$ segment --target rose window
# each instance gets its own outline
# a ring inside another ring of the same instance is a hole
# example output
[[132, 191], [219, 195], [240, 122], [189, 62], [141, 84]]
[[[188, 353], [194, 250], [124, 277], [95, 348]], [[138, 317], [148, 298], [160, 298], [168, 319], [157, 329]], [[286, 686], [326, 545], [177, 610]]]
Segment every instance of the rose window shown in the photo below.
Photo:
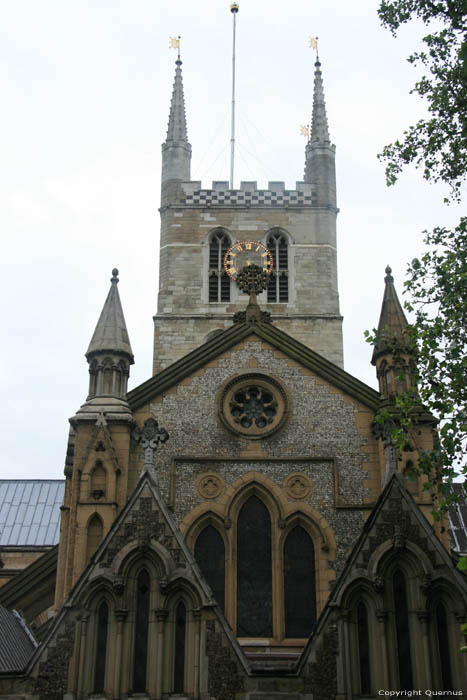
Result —
[[243, 388], [235, 393], [233, 398], [230, 402], [230, 411], [235, 422], [240, 424], [244, 428], [249, 428], [254, 424], [259, 428], [264, 428], [267, 424], [272, 422], [277, 412], [277, 402], [270, 391], [260, 386], [252, 386]]
[[262, 438], [280, 428], [288, 416], [288, 400], [286, 392], [281, 383], [274, 378], [258, 374], [249, 374], [236, 377], [228, 382], [222, 390], [220, 402], [220, 418], [227, 428], [246, 437], [255, 438]]

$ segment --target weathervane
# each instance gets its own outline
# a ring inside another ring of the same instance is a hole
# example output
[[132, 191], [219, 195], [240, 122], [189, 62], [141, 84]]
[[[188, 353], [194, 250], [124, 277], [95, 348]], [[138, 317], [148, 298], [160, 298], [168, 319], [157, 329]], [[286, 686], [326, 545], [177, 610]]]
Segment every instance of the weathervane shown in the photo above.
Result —
[[317, 60], [319, 60], [318, 43], [318, 37], [311, 37], [310, 35], [309, 40], [309, 47], [315, 50], [316, 50], [316, 56]]
[[180, 60], [180, 43], [181, 37], [180, 35], [177, 37], [170, 37], [169, 40], [169, 48], [178, 50], [178, 60]]

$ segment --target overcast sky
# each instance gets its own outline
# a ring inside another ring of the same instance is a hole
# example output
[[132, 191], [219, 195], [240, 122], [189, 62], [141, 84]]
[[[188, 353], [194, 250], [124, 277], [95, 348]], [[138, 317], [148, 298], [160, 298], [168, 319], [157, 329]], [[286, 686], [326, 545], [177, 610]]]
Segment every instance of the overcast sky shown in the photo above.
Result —
[[[109, 287], [112, 267], [120, 268], [119, 288], [136, 362], [129, 382], [132, 389], [151, 375], [153, 322], [158, 284], [160, 145], [165, 138], [176, 54], [169, 48], [169, 37], [181, 35], [183, 68], [189, 139], [193, 147], [192, 176], [209, 188], [212, 179], [228, 179], [229, 162], [232, 18], [228, 0], [204, 0], [200, 2], [152, 0], [1, 0], [0, 52], [1, 112], [0, 116], [1, 344], [1, 478], [62, 478], [69, 418], [85, 400], [88, 386], [87, 364], [84, 355]], [[377, 325], [384, 284], [384, 268], [389, 262], [401, 293], [407, 261], [421, 253], [422, 229], [454, 221], [460, 209], [443, 207], [444, 189], [426, 185], [417, 171], [405, 173], [396, 187], [388, 189], [376, 153], [424, 113], [418, 97], [408, 95], [418, 73], [405, 60], [423, 35], [423, 26], [407, 26], [396, 40], [378, 24], [376, 0], [290, 0], [286, 3], [243, 0], [237, 19], [237, 163], [235, 180], [258, 180], [258, 187], [267, 187], [267, 180], [284, 180], [290, 189], [303, 177], [305, 140], [299, 128], [311, 120], [314, 52], [308, 46], [308, 37], [318, 35], [331, 137], [337, 149], [339, 285], [344, 325], [345, 369], [375, 387], [370, 348], [363, 340], [363, 330]]]

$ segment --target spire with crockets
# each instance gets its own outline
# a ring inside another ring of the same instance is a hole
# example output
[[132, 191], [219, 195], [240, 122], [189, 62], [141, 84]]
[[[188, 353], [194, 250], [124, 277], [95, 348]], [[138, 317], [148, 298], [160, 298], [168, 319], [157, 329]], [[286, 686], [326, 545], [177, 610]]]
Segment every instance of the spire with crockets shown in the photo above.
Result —
[[309, 138], [306, 148], [306, 153], [304, 181], [314, 185], [315, 201], [318, 206], [336, 207], [335, 158], [335, 147], [330, 141], [320, 60], [317, 56], [315, 66], [313, 104], [311, 127]]
[[167, 133], [166, 141], [162, 146], [162, 183], [172, 180], [190, 181], [191, 146], [188, 142], [185, 108], [181, 66], [182, 62], [178, 55], [176, 66]]

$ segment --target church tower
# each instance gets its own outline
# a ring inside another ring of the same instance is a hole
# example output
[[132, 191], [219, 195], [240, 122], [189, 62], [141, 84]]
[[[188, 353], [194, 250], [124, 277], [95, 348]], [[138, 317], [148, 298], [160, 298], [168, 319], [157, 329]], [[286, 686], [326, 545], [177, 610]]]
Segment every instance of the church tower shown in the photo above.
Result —
[[337, 285], [335, 146], [330, 143], [320, 61], [315, 62], [313, 108], [310, 135], [305, 154], [305, 177], [290, 191], [282, 181], [269, 182], [267, 189], [258, 189], [256, 181], [241, 181], [239, 189], [229, 189], [228, 181], [213, 181], [211, 188], [205, 189], [200, 181], [190, 180], [191, 146], [188, 141], [181, 68], [182, 62], [177, 58], [166, 142], [162, 146], [162, 179], [159, 295], [155, 319], [154, 374], [200, 345], [217, 332], [229, 326], [235, 313], [245, 307], [246, 300], [224, 270], [224, 256], [230, 247], [241, 241], [259, 241], [270, 249], [274, 264], [268, 288], [258, 297], [261, 307], [272, 313], [276, 325], [337, 365], [343, 367], [342, 328]]

